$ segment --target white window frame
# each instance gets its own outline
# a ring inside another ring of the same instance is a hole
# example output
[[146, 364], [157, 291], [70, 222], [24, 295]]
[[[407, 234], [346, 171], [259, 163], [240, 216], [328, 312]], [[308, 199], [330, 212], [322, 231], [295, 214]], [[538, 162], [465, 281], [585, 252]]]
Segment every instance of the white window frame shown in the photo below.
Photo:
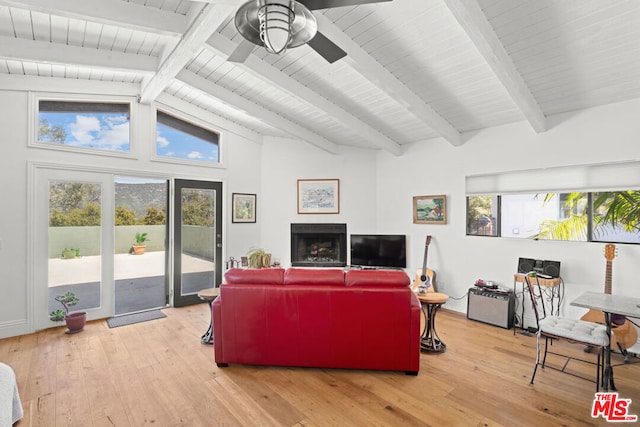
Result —
[[[136, 125], [138, 114], [137, 104], [134, 97], [115, 96], [103, 95], [91, 95], [57, 94], [37, 92], [31, 92], [29, 99], [29, 115], [30, 119], [27, 146], [35, 148], [71, 152], [111, 157], [137, 159], [137, 145], [134, 136], [136, 133], [134, 129]], [[130, 119], [129, 122], [129, 152], [115, 151], [80, 147], [63, 144], [55, 144], [38, 141], [39, 117], [39, 101], [79, 102], [96, 103], [112, 103], [129, 104]]]
[[[224, 149], [224, 136], [222, 131], [218, 129], [214, 129], [211, 124], [199, 118], [171, 107], [165, 104], [158, 104], [153, 111], [153, 117], [151, 121], [153, 128], [150, 133], [153, 137], [153, 141], [150, 144], [150, 158], [152, 162], [156, 162], [196, 166], [202, 166], [207, 168], [226, 169]], [[174, 158], [158, 155], [156, 147], [157, 139], [157, 114], [158, 110], [163, 113], [173, 116], [183, 121], [212, 132], [218, 134], [218, 163], [209, 162], [197, 160]]]

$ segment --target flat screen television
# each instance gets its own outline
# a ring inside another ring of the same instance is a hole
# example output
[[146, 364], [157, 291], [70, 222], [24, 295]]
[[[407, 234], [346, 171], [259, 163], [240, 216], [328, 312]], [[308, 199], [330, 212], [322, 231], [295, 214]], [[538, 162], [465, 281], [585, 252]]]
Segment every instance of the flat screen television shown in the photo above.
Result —
[[352, 234], [350, 237], [350, 264], [355, 267], [371, 267], [376, 268], [380, 267], [401, 268], [406, 268], [406, 236], [394, 234]]

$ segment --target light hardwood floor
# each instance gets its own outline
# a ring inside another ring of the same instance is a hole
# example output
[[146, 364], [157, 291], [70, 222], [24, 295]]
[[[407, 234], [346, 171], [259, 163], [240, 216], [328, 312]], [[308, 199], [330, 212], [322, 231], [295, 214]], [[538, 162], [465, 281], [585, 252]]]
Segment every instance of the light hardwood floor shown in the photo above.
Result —
[[[0, 340], [0, 360], [12, 366], [16, 373], [25, 414], [18, 426], [277, 426], [558, 426], [608, 425], [602, 418], [594, 419], [590, 416], [595, 387], [592, 383], [548, 369], [538, 372], [534, 386], [529, 384], [535, 357], [535, 338], [469, 320], [463, 315], [442, 310], [438, 315], [438, 332], [448, 348], [444, 354], [422, 354], [419, 376], [410, 376], [396, 372], [266, 367], [233, 365], [220, 369], [213, 362], [213, 348], [200, 344], [199, 338], [208, 325], [209, 308], [206, 304], [166, 310], [167, 318], [111, 329], [102, 321], [90, 322], [82, 333], [67, 336], [62, 327], [23, 336]], [[640, 364], [615, 367], [616, 383], [620, 397], [633, 399], [629, 412], [640, 415], [640, 368]], [[576, 345], [568, 345], [579, 356], [591, 357]], [[595, 368], [577, 366], [589, 376]]]

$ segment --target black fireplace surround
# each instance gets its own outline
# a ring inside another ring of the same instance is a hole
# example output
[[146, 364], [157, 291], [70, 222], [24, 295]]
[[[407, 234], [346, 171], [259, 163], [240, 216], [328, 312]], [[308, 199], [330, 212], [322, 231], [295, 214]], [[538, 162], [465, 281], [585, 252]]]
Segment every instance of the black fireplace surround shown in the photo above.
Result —
[[294, 267], [342, 267], [346, 266], [347, 250], [347, 228], [346, 224], [325, 223], [291, 223], [291, 265]]

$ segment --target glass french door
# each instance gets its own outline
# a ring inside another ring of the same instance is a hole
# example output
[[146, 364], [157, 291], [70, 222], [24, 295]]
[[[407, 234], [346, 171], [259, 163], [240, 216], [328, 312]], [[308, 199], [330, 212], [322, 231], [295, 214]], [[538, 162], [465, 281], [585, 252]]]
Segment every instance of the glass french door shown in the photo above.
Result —
[[200, 290], [219, 286], [222, 278], [222, 183], [216, 182], [189, 180], [175, 180], [173, 225], [174, 233], [174, 254], [173, 258], [174, 280], [173, 305], [177, 307], [202, 302], [197, 295]]
[[37, 168], [35, 175], [34, 254], [34, 319], [37, 330], [57, 325], [50, 318], [50, 313], [65, 308], [54, 298], [72, 291], [80, 301], [71, 307], [69, 311], [86, 311], [88, 320], [109, 317], [113, 312], [113, 272], [112, 257], [102, 255], [113, 253], [113, 240], [108, 234], [112, 232], [113, 216], [113, 199], [107, 195], [112, 194], [113, 184], [111, 176], [97, 173], [53, 169]]
[[169, 301], [169, 282], [167, 272], [168, 223], [167, 218], [169, 199], [169, 181], [165, 179], [118, 176], [115, 179], [115, 241], [114, 264], [115, 294], [115, 316], [166, 307]]
[[[31, 280], [34, 298], [34, 325], [38, 330], [60, 325], [50, 319], [50, 313], [64, 307], [54, 298], [72, 291], [80, 300], [70, 311], [86, 311], [88, 320], [106, 318], [116, 315], [173, 305], [180, 306], [203, 302], [196, 296], [199, 290], [219, 286], [222, 279], [222, 183], [175, 179], [173, 209], [168, 209], [170, 196], [169, 180], [116, 177], [108, 173], [79, 171], [40, 166], [34, 167], [33, 210], [32, 257], [29, 258], [30, 270], [34, 272]], [[147, 250], [144, 255], [134, 255], [133, 248], [137, 234], [147, 233]], [[130, 200], [146, 202], [144, 206], [129, 204]], [[173, 245], [170, 237], [173, 231]]]

